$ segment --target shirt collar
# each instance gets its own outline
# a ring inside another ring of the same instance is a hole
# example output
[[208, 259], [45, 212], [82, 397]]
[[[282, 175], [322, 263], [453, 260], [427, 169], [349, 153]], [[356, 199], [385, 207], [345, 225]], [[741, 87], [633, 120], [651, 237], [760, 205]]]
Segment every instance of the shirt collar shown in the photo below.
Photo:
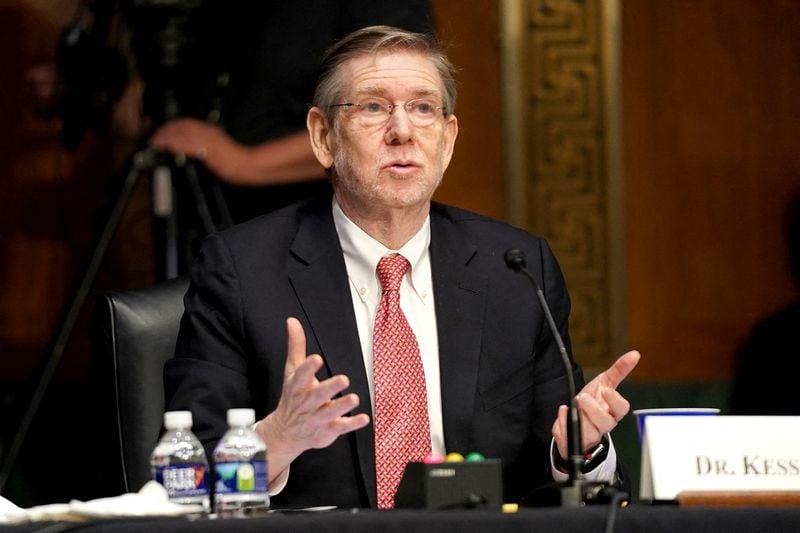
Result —
[[430, 216], [428, 216], [419, 231], [403, 246], [398, 250], [389, 249], [366, 233], [346, 216], [334, 197], [332, 203], [332, 213], [335, 226], [341, 245], [350, 281], [363, 301], [375, 292], [380, 293], [380, 284], [376, 271], [378, 263], [383, 256], [393, 253], [401, 253], [411, 264], [409, 280], [411, 288], [425, 302], [431, 291], [430, 259], [428, 251], [430, 243]]

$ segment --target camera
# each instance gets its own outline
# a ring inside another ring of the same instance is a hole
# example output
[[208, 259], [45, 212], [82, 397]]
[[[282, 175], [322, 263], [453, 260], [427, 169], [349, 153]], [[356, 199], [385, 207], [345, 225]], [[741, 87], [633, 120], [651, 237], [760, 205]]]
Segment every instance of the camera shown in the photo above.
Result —
[[79, 145], [85, 131], [90, 128], [102, 136], [108, 135], [113, 105], [123, 93], [131, 78], [130, 72], [136, 71], [144, 82], [143, 113], [157, 126], [165, 121], [182, 115], [201, 116], [207, 106], [202, 92], [202, 54], [198, 52], [198, 36], [202, 34], [200, 24], [202, 19], [201, 0], [97, 0], [87, 2], [79, 16], [62, 32], [58, 50], [58, 68], [64, 84], [64, 92], [60, 110], [63, 119], [62, 144], [71, 150]]

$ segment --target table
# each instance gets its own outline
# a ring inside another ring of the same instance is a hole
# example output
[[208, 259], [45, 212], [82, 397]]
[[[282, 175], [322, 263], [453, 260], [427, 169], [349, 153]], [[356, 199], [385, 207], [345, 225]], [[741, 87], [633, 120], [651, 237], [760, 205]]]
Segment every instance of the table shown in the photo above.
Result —
[[[360, 510], [349, 511], [343, 510], [315, 513], [281, 513], [262, 518], [230, 520], [157, 518], [118, 520], [103, 520], [86, 523], [28, 524], [13, 526], [0, 526], [0, 533], [21, 533], [31, 531], [46, 531], [50, 533], [65, 531], [128, 533], [141, 532], [195, 532], [226, 533], [232, 529], [243, 532], [298, 533], [306, 531], [367, 533], [376, 531], [406, 533], [421, 531], [425, 533], [479, 533], [552, 532], [574, 533], [591, 532], [600, 533], [604, 531], [609, 508], [601, 505], [574, 509], [548, 508], [522, 510], [509, 514], [487, 511], [423, 511], [401, 510], [390, 511]], [[800, 507], [770, 508], [722, 508], [702, 507], [682, 508], [672, 505], [652, 506], [641, 504], [618, 509], [614, 531], [619, 533], [634, 532], [656, 532], [705, 533], [712, 531], [739, 532], [766, 532], [800, 531]]]

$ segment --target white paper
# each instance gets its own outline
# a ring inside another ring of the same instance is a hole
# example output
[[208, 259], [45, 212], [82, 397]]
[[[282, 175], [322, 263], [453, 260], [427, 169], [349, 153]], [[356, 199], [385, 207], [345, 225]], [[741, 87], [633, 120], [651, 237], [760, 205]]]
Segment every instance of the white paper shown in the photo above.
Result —
[[51, 504], [22, 509], [5, 500], [7, 504], [0, 507], [0, 522], [12, 523], [57, 520], [81, 520], [91, 518], [160, 516], [173, 516], [202, 513], [203, 509], [201, 505], [181, 505], [169, 501], [166, 490], [158, 483], [151, 481], [144, 485], [138, 493], [129, 493], [118, 496], [91, 500], [86, 502], [75, 500], [65, 504]]

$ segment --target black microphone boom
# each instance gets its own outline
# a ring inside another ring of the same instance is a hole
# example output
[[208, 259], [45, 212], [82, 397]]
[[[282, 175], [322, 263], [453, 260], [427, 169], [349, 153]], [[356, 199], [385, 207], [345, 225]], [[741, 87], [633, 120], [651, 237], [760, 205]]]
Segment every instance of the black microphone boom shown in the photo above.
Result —
[[612, 485], [604, 482], [588, 482], [584, 479], [581, 468], [583, 464], [583, 452], [579, 413], [576, 401], [575, 381], [570, 358], [546, 300], [542, 289], [534, 276], [527, 270], [524, 252], [518, 249], [508, 249], [504, 256], [507, 266], [513, 270], [524, 274], [534, 287], [542, 309], [561, 356], [568, 382], [569, 402], [569, 413], [567, 425], [568, 457], [568, 482], [552, 485], [547, 485], [534, 490], [521, 501], [521, 505], [535, 506], [548, 505], [575, 506], [603, 503], [610, 504], [611, 508], [627, 503], [629, 495]]
[[556, 343], [563, 362], [568, 383], [569, 401], [569, 411], [567, 429], [568, 451], [568, 474], [567, 489], [563, 490], [560, 499], [561, 505], [581, 505], [583, 501], [583, 476], [581, 469], [583, 462], [583, 456], [579, 412], [577, 407], [575, 381], [570, 358], [546, 300], [542, 288], [527, 268], [524, 252], [518, 249], [510, 249], [505, 252], [505, 261], [508, 267], [525, 275], [532, 283], [551, 332]]

